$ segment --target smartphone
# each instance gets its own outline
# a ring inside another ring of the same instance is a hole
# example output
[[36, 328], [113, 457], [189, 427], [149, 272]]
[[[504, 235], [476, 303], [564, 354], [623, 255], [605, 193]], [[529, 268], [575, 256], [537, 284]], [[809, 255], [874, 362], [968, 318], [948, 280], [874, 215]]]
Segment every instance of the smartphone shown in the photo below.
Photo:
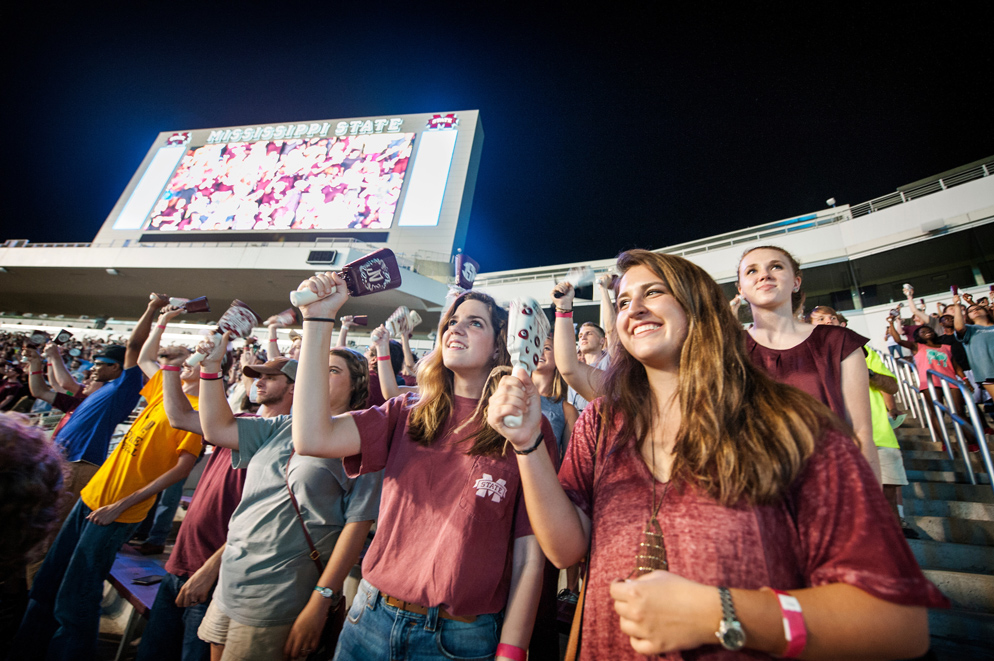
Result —
[[136, 578], [132, 580], [132, 583], [138, 585], [143, 585], [145, 586], [157, 584], [162, 581], [163, 577], [162, 575], [148, 575], [142, 577]]

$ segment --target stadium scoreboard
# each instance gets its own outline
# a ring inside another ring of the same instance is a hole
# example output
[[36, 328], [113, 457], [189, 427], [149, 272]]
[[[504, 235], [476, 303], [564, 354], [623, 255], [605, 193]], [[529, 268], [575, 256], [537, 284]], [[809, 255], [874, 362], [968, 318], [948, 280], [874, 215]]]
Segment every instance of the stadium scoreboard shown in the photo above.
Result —
[[279, 123], [165, 132], [160, 133], [93, 241], [134, 243], [228, 241], [310, 241], [320, 238], [350, 238], [386, 246], [410, 255], [422, 252], [451, 255], [464, 245], [484, 134], [478, 110]]

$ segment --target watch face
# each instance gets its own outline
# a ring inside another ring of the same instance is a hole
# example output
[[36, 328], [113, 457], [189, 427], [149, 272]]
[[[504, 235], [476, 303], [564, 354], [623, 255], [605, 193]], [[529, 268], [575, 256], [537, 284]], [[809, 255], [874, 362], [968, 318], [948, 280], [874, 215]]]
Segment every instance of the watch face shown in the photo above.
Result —
[[331, 598], [334, 596], [334, 592], [331, 588], [321, 587], [316, 587], [315, 590], [325, 598]]
[[723, 632], [721, 638], [722, 646], [733, 651], [741, 649], [745, 645], [746, 639], [745, 633], [738, 622], [734, 622]]

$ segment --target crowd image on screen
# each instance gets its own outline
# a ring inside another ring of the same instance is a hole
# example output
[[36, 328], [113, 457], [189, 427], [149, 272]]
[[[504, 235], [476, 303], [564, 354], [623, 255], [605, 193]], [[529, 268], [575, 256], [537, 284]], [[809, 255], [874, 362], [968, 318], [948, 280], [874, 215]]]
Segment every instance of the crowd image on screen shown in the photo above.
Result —
[[[443, 310], [434, 333], [416, 333], [410, 309], [402, 307], [382, 326], [339, 310], [362, 312], [363, 299], [352, 300], [339, 273], [317, 274], [298, 285], [319, 295], [294, 316], [275, 310], [253, 337], [200, 339], [204, 362], [189, 367], [190, 348], [169, 344], [184, 311], [154, 292], [127, 337], [98, 338], [81, 329], [59, 345], [55, 330], [0, 331], [0, 410], [29, 416], [0, 427], [52, 450], [41, 470], [50, 499], [39, 500], [33, 532], [0, 556], [0, 616], [0, 634], [11, 640], [10, 658], [95, 658], [104, 578], [122, 555], [155, 557], [165, 572], [136, 651], [138, 659], [428, 658], [561, 659], [557, 617], [576, 608], [583, 637], [578, 659], [679, 658], [678, 649], [700, 659], [730, 659], [737, 642], [715, 636], [727, 615], [716, 605], [729, 598], [754, 658], [913, 658], [928, 650], [928, 610], [949, 604], [919, 567], [905, 538], [915, 536], [900, 493], [908, 483], [898, 440], [897, 378], [839, 311], [820, 305], [803, 317], [803, 270], [780, 246], [753, 246], [740, 258], [735, 305], [704, 270], [681, 257], [631, 249], [618, 257], [616, 275], [600, 278], [601, 323], [574, 324], [574, 285], [560, 281], [543, 301], [553, 322], [530, 375], [511, 370], [507, 339], [513, 313], [485, 292], [461, 291]], [[188, 221], [197, 209], [226, 216], [198, 223], [256, 222], [263, 206], [290, 224], [322, 221], [315, 216], [324, 199], [370, 190], [369, 181], [402, 177], [412, 142], [396, 135], [370, 140], [326, 139], [212, 146], [191, 151], [177, 175], [175, 194], [159, 203], [158, 225]], [[974, 391], [953, 408], [977, 405], [985, 426], [994, 385], [994, 321], [988, 300], [952, 294], [931, 313], [910, 296], [888, 322], [888, 334], [923, 370], [942, 364]], [[789, 639], [773, 589], [793, 593], [803, 613], [808, 647]], [[396, 623], [406, 626], [408, 657], [391, 647]], [[751, 307], [753, 323], [745, 329], [735, 316], [740, 301]], [[196, 485], [182, 517], [175, 517], [184, 488]], [[422, 357], [411, 349], [426, 336], [436, 341]], [[970, 436], [970, 453], [987, 440]], [[203, 475], [186, 481], [199, 461]]]
[[145, 230], [159, 232], [241, 230], [311, 230], [387, 228], [391, 226], [414, 143], [414, 133], [291, 140], [278, 140], [208, 145], [192, 149], [184, 156], [165, 192], [153, 209]]

